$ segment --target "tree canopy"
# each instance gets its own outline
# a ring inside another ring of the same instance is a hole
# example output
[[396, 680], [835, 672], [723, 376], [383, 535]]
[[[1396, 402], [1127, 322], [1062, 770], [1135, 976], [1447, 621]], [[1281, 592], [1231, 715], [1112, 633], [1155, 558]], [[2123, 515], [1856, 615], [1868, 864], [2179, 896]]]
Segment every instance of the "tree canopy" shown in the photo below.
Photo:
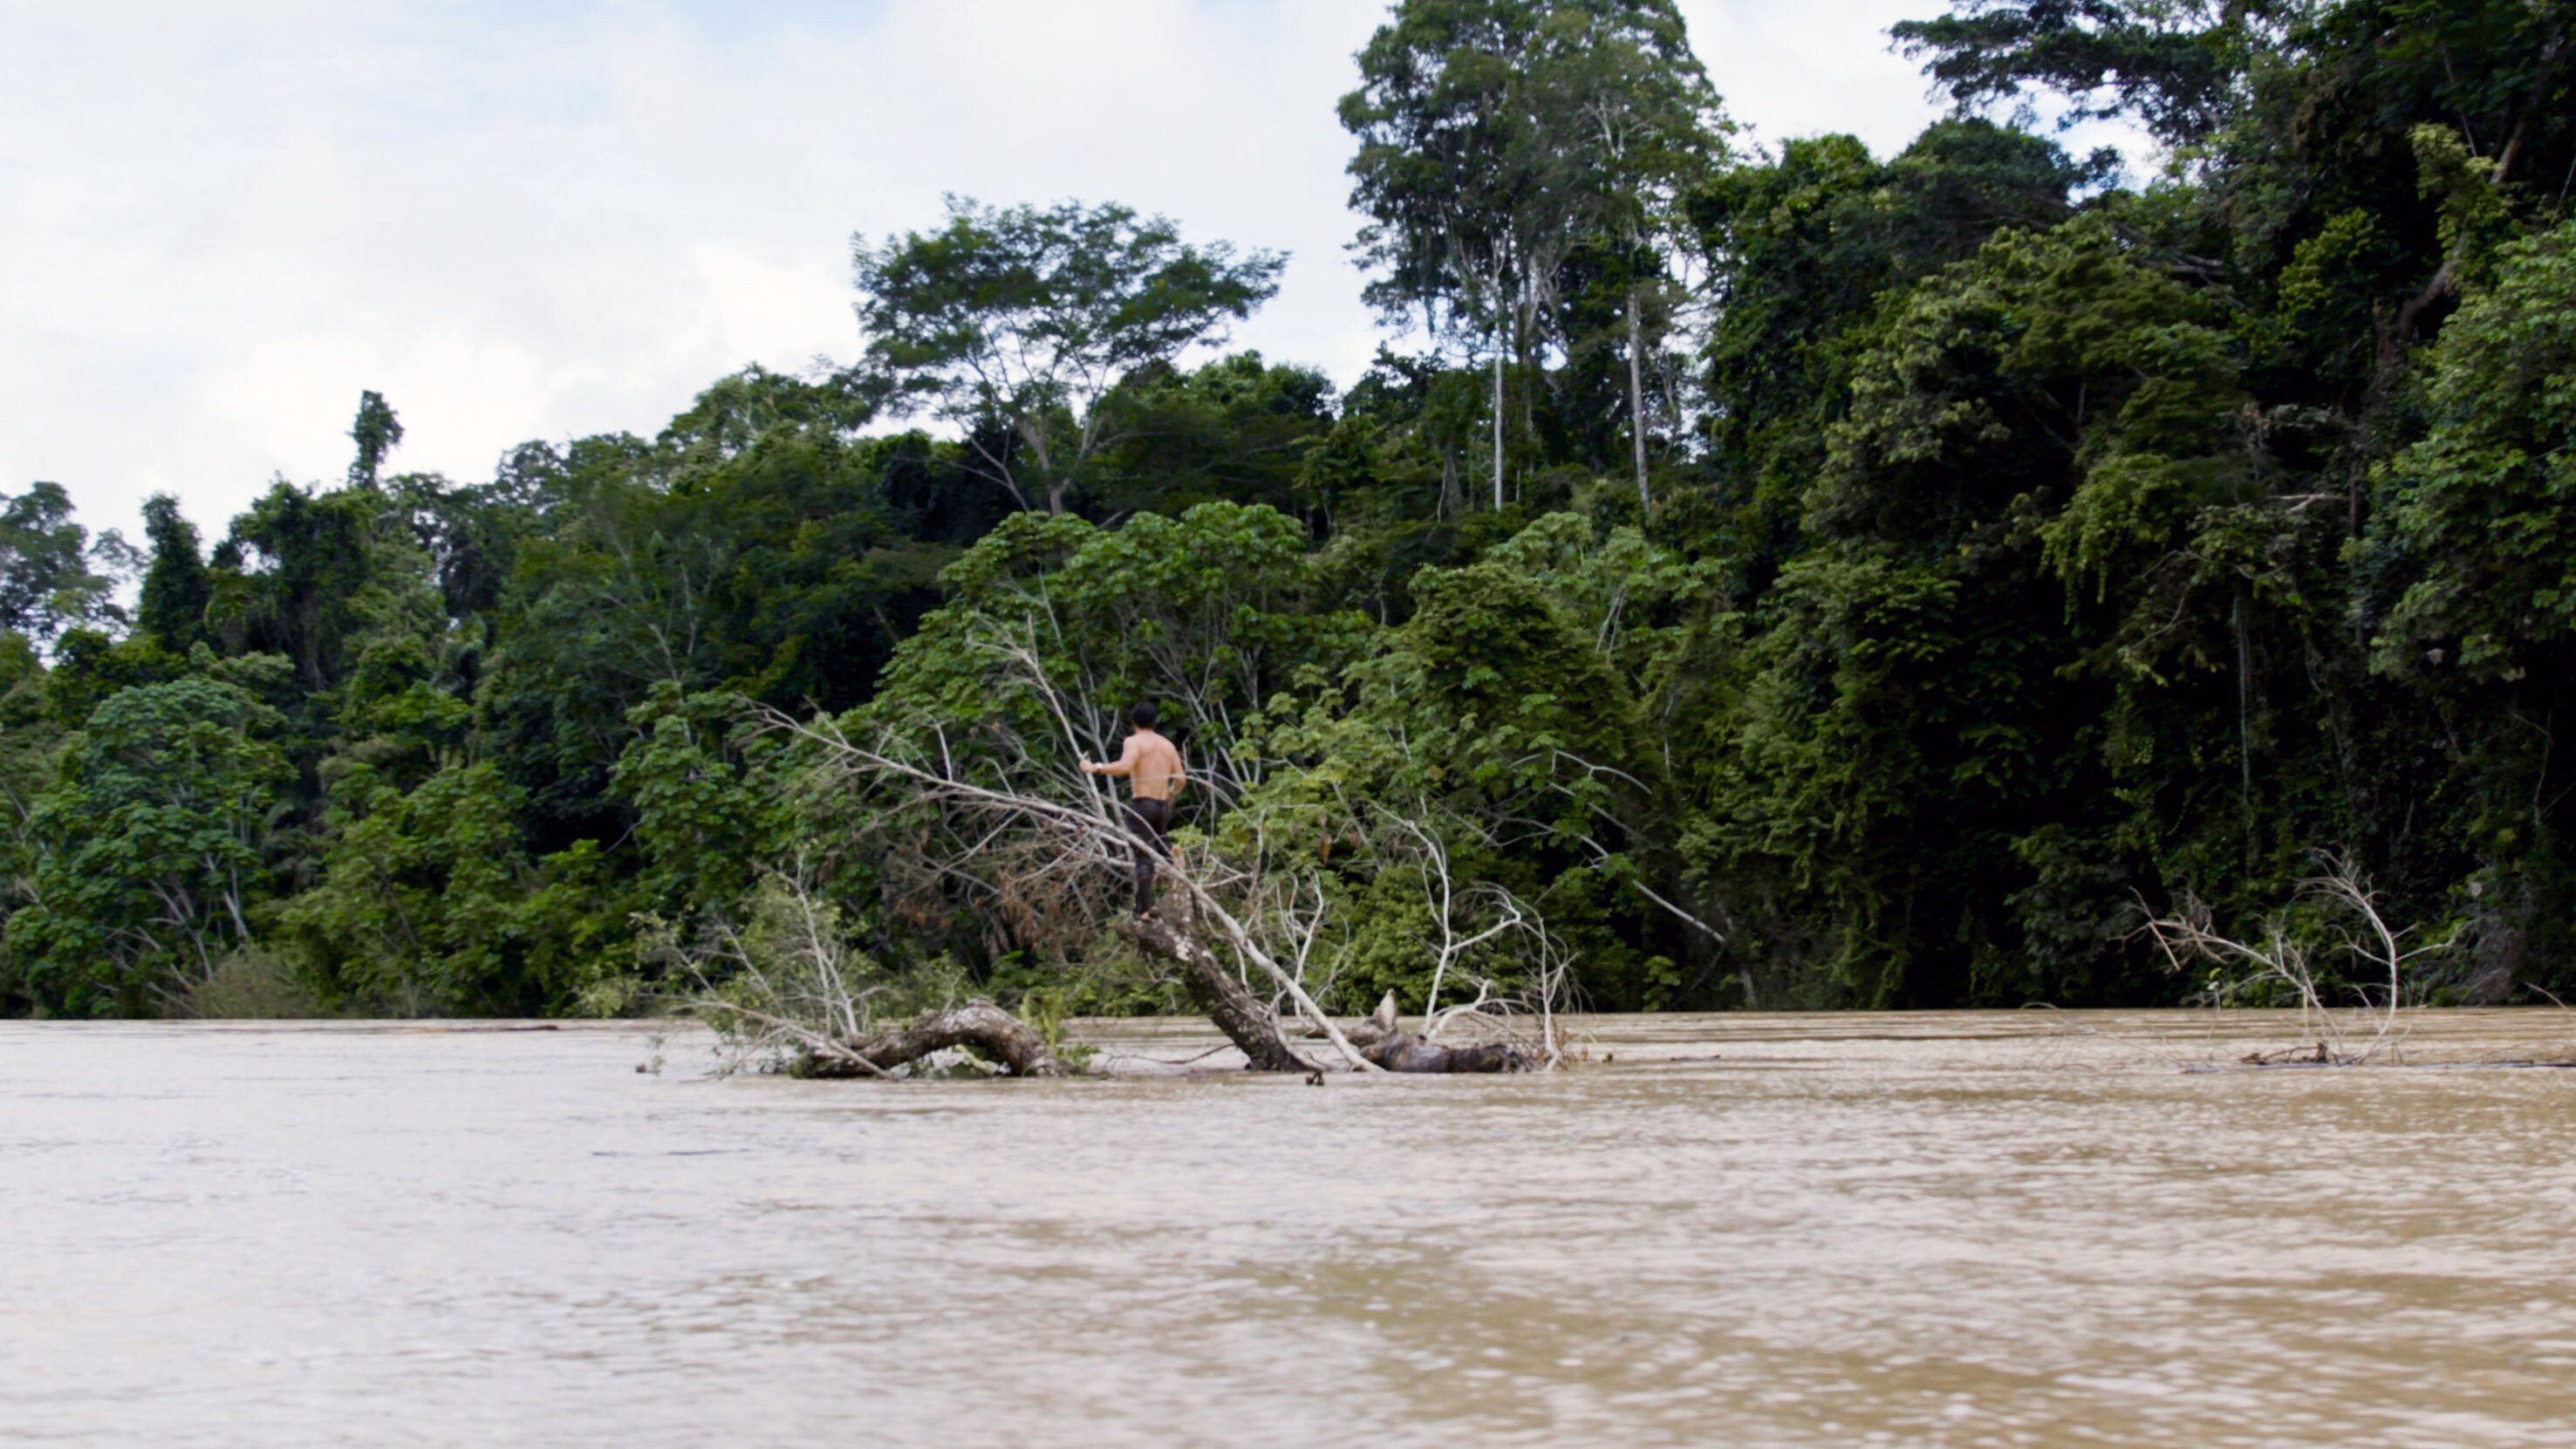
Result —
[[1019, 505], [1063, 513], [1094, 455], [1116, 435], [1104, 431], [1103, 400], [1132, 375], [1198, 344], [1219, 342], [1226, 322], [1241, 319], [1274, 293], [1285, 255], [1257, 250], [1238, 259], [1231, 244], [1187, 245], [1173, 224], [1114, 204], [994, 207], [952, 196], [945, 229], [853, 243], [861, 324], [870, 339], [863, 368], [870, 392], [898, 414], [924, 408], [963, 431], [970, 453]]

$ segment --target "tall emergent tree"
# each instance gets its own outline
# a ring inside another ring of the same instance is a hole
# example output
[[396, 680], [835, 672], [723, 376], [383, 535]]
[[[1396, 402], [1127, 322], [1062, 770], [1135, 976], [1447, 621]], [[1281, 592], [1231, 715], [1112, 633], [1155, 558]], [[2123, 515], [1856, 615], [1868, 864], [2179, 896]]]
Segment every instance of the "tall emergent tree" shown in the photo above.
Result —
[[[1492, 489], [1496, 508], [1505, 501], [1505, 362], [1528, 372], [1550, 344], [1564, 341], [1555, 326], [1564, 267], [1577, 248], [1598, 240], [1629, 247], [1622, 271], [1656, 238], [1670, 234], [1682, 192], [1718, 153], [1718, 101], [1689, 48], [1683, 21], [1671, 0], [1552, 4], [1542, 0], [1404, 0], [1358, 55], [1362, 85], [1340, 101], [1341, 120], [1361, 144], [1351, 164], [1353, 206], [1371, 218], [1356, 247], [1381, 272], [1365, 295], [1394, 318], [1418, 314], [1434, 335], [1479, 342], [1488, 353], [1492, 379]], [[1643, 342], [1643, 294], [1631, 291], [1632, 348]], [[1642, 414], [1642, 368], [1631, 381], [1631, 408]]]
[[372, 487], [377, 484], [382, 463], [403, 440], [403, 429], [395, 411], [378, 391], [364, 390], [350, 433], [356, 451], [347, 477], [351, 484]]
[[1725, 161], [1726, 124], [1714, 89], [1690, 47], [1683, 20], [1670, 0], [1637, 0], [1613, 6], [1565, 5], [1550, 12], [1540, 26], [1530, 71], [1540, 84], [1537, 100], [1548, 108], [1548, 140], [1563, 151], [1563, 162], [1594, 183], [1573, 186], [1594, 248], [1608, 260], [1606, 279], [1621, 293], [1632, 459], [1641, 508], [1650, 504], [1645, 360], [1673, 310], [1674, 264], [1687, 228], [1683, 202]]
[[945, 229], [889, 237], [880, 245], [853, 238], [859, 319], [870, 340], [860, 369], [897, 415], [926, 410], [960, 427], [977, 459], [1024, 509], [1041, 497], [1050, 513], [1062, 513], [1093, 456], [1113, 440], [1098, 404], [1136, 370], [1173, 359], [1194, 344], [1220, 342], [1227, 322], [1244, 318], [1275, 293], [1285, 255], [1259, 249], [1239, 257], [1230, 243], [1187, 244], [1170, 221], [1113, 204], [996, 208], [952, 195]]

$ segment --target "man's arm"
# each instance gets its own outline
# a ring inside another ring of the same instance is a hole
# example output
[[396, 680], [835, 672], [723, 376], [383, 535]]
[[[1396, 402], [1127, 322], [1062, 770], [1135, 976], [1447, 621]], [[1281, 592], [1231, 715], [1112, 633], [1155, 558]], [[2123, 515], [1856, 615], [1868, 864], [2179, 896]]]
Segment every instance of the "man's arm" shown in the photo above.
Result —
[[1137, 753], [1136, 736], [1129, 735], [1122, 754], [1116, 761], [1096, 764], [1086, 761], [1081, 764], [1085, 773], [1097, 775], [1126, 776], [1132, 773]]

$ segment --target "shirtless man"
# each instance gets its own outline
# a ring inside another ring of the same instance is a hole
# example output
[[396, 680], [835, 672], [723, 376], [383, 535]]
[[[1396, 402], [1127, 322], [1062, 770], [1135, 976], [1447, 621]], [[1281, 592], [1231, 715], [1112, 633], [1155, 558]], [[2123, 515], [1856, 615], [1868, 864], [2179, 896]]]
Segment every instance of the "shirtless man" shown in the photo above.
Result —
[[1177, 747], [1153, 729], [1158, 717], [1155, 705], [1145, 701], [1130, 708], [1131, 729], [1119, 760], [1104, 763], [1080, 762], [1086, 774], [1128, 777], [1131, 795], [1127, 808], [1128, 825], [1134, 838], [1135, 915], [1143, 917], [1151, 905], [1157, 856], [1169, 858], [1168, 832], [1171, 806], [1187, 779]]

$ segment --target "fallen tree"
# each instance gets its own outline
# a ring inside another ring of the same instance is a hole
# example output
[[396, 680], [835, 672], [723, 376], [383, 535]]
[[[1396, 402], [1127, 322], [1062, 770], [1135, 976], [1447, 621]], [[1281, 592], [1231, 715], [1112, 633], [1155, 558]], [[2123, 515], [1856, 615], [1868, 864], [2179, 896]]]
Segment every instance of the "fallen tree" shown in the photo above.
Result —
[[[1320, 833], [1371, 840], [1381, 857], [1420, 877], [1435, 928], [1433, 1006], [1443, 977], [1474, 988], [1474, 1003], [1429, 1013], [1418, 1036], [1382, 1029], [1366, 1051], [1324, 1010], [1316, 995], [1332, 978], [1327, 926], [1338, 906], [1313, 853], [1277, 842], [1317, 836], [1315, 819], [1279, 816], [1220, 797], [1229, 838], [1156, 862], [1165, 892], [1150, 914], [1130, 918], [1123, 903], [1136, 842], [1110, 794], [1075, 768], [1086, 734], [1071, 707], [1028, 646], [998, 642], [984, 646], [994, 667], [984, 699], [1034, 703], [1043, 731], [987, 718], [954, 740], [940, 720], [848, 722], [765, 712], [763, 722], [813, 754], [861, 796], [892, 874], [914, 882], [932, 904], [962, 900], [1012, 932], [1012, 947], [1068, 952], [1110, 935], [1175, 968], [1183, 990], [1256, 1070], [1310, 1073], [1332, 1066], [1356, 1072], [1481, 1072], [1552, 1067], [1561, 1059], [1554, 1033], [1567, 962], [1538, 912], [1496, 885], [1455, 886], [1447, 856], [1412, 816], [1382, 804], [1341, 812]], [[1465, 1014], [1496, 1022], [1525, 1003], [1538, 1028], [1534, 1040], [1445, 1044], [1438, 1037]], [[1475, 961], [1515, 950], [1534, 964], [1521, 987], [1503, 990]], [[1327, 1049], [1313, 1056], [1291, 1043], [1284, 1023], [1292, 1018]]]

